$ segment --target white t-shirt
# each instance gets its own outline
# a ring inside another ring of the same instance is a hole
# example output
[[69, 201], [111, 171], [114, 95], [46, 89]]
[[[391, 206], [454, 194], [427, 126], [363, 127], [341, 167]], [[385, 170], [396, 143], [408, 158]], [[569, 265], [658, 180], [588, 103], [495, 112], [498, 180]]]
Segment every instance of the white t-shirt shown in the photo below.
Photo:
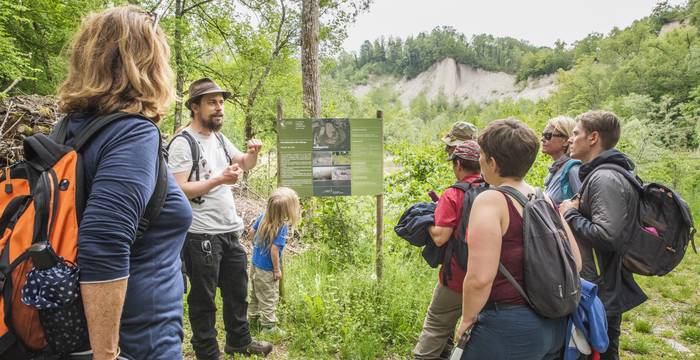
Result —
[[[217, 234], [236, 231], [242, 231], [244, 227], [243, 222], [237, 213], [233, 195], [228, 185], [220, 185], [215, 187], [208, 193], [200, 198], [205, 202], [198, 204], [190, 201], [193, 214], [193, 220], [189, 232], [211, 234]], [[219, 175], [229, 164], [220, 142], [213, 133], [208, 136], [202, 135], [188, 127], [184, 129], [196, 139], [200, 146], [199, 173], [199, 180], [206, 180]], [[171, 173], [189, 172], [192, 168], [192, 154], [187, 139], [178, 136], [169, 147], [168, 164]], [[222, 134], [229, 155], [232, 159], [236, 155], [242, 153]], [[190, 181], [195, 181], [195, 173], [190, 176]]]

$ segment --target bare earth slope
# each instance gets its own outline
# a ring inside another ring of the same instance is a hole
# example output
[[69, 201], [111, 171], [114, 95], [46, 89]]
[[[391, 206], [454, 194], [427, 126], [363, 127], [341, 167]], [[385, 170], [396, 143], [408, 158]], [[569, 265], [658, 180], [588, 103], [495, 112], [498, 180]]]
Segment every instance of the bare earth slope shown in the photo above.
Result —
[[377, 79], [369, 84], [355, 88], [354, 95], [361, 98], [373, 88], [387, 84], [392, 84], [402, 103], [406, 105], [423, 91], [429, 99], [433, 99], [442, 91], [447, 97], [463, 101], [472, 101], [478, 103], [483, 103], [506, 98], [536, 100], [548, 97], [556, 88], [554, 74], [531, 80], [524, 84], [516, 84], [516, 76], [502, 72], [492, 72], [457, 63], [454, 59], [446, 58], [412, 79]]

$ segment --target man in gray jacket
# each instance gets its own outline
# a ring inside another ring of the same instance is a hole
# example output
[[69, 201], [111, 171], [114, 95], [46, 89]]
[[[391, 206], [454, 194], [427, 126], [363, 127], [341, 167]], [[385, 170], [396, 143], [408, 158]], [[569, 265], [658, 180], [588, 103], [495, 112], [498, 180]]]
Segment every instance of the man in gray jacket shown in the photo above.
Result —
[[599, 295], [605, 306], [608, 323], [608, 334], [610, 343], [607, 351], [601, 355], [601, 359], [618, 359], [620, 328], [623, 313], [643, 303], [648, 298], [635, 281], [631, 272], [622, 265], [622, 256], [638, 223], [638, 209], [640, 196], [637, 189], [618, 170], [596, 168], [603, 164], [614, 164], [620, 166], [622, 171], [633, 172], [635, 164], [624, 154], [614, 148], [620, 137], [620, 122], [614, 113], [602, 111], [590, 111], [577, 116], [577, 123], [569, 140], [572, 158], [581, 160], [583, 164], [580, 168], [579, 176], [584, 183], [579, 199], [567, 200], [560, 205], [560, 211], [568, 223], [579, 245], [583, 261], [582, 278], [598, 283]]

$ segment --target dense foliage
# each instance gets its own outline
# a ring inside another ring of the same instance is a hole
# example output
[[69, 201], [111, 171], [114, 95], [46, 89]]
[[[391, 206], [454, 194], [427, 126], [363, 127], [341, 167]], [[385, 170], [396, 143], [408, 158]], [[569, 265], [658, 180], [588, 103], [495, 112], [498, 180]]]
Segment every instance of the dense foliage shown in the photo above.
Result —
[[[437, 274], [423, 263], [419, 251], [394, 235], [392, 229], [404, 208], [417, 201], [428, 201], [428, 190], [441, 191], [454, 180], [439, 139], [456, 120], [467, 120], [482, 128], [494, 120], [514, 115], [540, 133], [549, 118], [562, 114], [575, 115], [590, 109], [608, 109], [617, 113], [625, 124], [619, 148], [633, 157], [644, 180], [663, 182], [678, 190], [690, 204], [697, 220], [700, 214], [700, 0], [691, 0], [687, 6], [674, 7], [661, 3], [650, 16], [607, 34], [594, 33], [574, 43], [538, 48], [520, 40], [481, 34], [469, 39], [447, 26], [403, 40], [395, 38], [366, 41], [357, 55], [345, 53], [323, 58], [321, 95], [324, 117], [374, 117], [377, 109], [384, 110], [386, 151], [384, 277], [380, 282], [374, 275], [374, 198], [322, 198], [304, 202], [307, 215], [300, 228], [305, 251], [285, 258], [286, 293], [280, 311], [281, 325], [290, 336], [272, 339], [294, 358], [345, 359], [408, 358], [419, 332]], [[161, 21], [175, 51], [179, 47], [183, 57], [180, 63], [185, 83], [201, 76], [211, 76], [237, 95], [227, 106], [227, 122], [224, 131], [237, 145], [243, 145], [246, 120], [253, 119], [252, 132], [265, 141], [265, 157], [251, 175], [250, 184], [263, 195], [275, 184], [274, 157], [276, 102], [282, 100], [286, 117], [301, 116], [301, 79], [298, 55], [298, 1], [187, 1], [199, 5], [179, 19], [170, 9]], [[52, 94], [65, 75], [66, 45], [82, 17], [89, 11], [127, 2], [101, 0], [46, 1], [0, 0], [0, 92], [18, 78], [20, 82], [10, 93]], [[537, 102], [505, 99], [487, 104], [464, 103], [441, 94], [432, 100], [420, 94], [405, 108], [389, 85], [373, 89], [363, 98], [355, 98], [350, 90], [372, 74], [413, 77], [447, 56], [478, 68], [516, 74], [520, 80], [557, 72], [558, 89], [551, 98]], [[357, 10], [364, 9], [368, 1], [320, 1], [325, 10], [321, 29], [325, 55], [334, 54]], [[683, 336], [669, 336], [700, 352], [697, 328], [700, 299], [681, 290], [683, 282], [673, 277], [673, 290], [659, 290], [674, 300], [673, 307], [692, 308], [681, 320]], [[526, 180], [540, 187], [551, 159], [541, 154]], [[623, 349], [654, 357], [667, 356], [666, 347], [658, 354], [624, 334]], [[282, 17], [279, 3], [290, 4], [282, 34], [290, 37], [273, 58]], [[178, 28], [182, 33], [181, 45], [175, 45], [174, 34]], [[170, 116], [162, 127], [170, 133], [173, 120]], [[148, 8], [158, 1], [137, 1]], [[689, 272], [699, 273], [697, 263]], [[643, 286], [655, 286], [651, 278]], [[673, 30], [667, 24], [679, 21]]]

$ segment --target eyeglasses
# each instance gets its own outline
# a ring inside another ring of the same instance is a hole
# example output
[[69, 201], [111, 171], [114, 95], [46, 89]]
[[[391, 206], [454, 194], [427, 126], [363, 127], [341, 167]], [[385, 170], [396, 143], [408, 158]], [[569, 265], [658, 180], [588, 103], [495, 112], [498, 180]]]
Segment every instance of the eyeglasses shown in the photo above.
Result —
[[549, 132], [545, 132], [543, 133], [542, 134], [542, 138], [548, 141], [549, 141], [553, 138], [552, 137], [568, 138], [566, 135], [558, 133]]

